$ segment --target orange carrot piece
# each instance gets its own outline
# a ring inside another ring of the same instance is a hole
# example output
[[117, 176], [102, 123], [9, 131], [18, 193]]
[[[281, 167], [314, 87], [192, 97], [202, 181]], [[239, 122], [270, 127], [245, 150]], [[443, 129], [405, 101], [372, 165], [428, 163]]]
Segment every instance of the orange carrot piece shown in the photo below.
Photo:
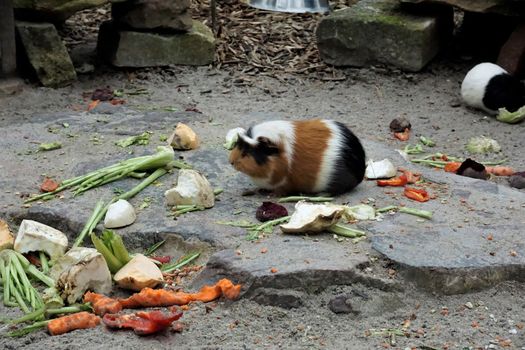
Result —
[[238, 298], [240, 294], [241, 286], [240, 284], [236, 285], [233, 284], [230, 280], [226, 279], [220, 279], [222, 280], [218, 281], [216, 285], [218, 285], [221, 289], [222, 293], [227, 299], [234, 300]]
[[48, 332], [52, 335], [57, 335], [62, 334], [78, 329], [84, 329], [96, 327], [101, 321], [100, 317], [85, 311], [76, 313], [64, 316], [51, 320], [47, 325]]
[[498, 176], [510, 176], [514, 175], [515, 171], [510, 167], [506, 166], [495, 166], [491, 167], [491, 166], [484, 167], [488, 173]]
[[445, 164], [444, 170], [447, 172], [451, 172], [456, 173], [457, 171], [460, 167], [462, 163], [460, 162], [449, 162]]
[[117, 313], [122, 310], [122, 306], [118, 300], [110, 298], [101, 294], [93, 293], [89, 291], [85, 293], [83, 300], [85, 302], [90, 302], [94, 311], [96, 315], [102, 316], [107, 313]]
[[241, 285], [234, 285], [229, 279], [222, 279], [213, 286], [204, 286], [196, 293], [175, 292], [162, 289], [155, 290], [150, 288], [145, 288], [126, 299], [120, 299], [119, 301], [123, 308], [158, 307], [160, 306], [185, 305], [193, 301], [199, 301], [208, 302], [219, 298], [222, 296], [232, 300], [238, 298], [240, 293]]
[[98, 105], [100, 101], [98, 100], [94, 100], [92, 101], [88, 104], [88, 106], [87, 111], [91, 111], [93, 109]]
[[409, 140], [410, 136], [410, 129], [408, 128], [404, 128], [406, 129], [402, 132], [394, 132], [394, 137], [401, 141], [405, 141]]

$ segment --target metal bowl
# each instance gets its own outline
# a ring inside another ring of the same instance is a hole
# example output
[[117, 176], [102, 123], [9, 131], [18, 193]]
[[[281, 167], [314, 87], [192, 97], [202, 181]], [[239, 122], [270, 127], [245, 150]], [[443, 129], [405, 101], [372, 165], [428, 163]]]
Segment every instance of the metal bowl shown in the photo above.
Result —
[[247, 0], [248, 4], [253, 7], [260, 9], [280, 12], [301, 13], [324, 13], [329, 11], [329, 5], [328, 0]]

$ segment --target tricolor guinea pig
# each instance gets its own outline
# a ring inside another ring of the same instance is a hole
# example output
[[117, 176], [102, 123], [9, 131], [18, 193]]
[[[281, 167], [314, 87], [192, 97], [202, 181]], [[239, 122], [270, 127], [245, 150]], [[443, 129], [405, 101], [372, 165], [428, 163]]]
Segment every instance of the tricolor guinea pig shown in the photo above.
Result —
[[350, 191], [362, 181], [365, 173], [365, 152], [358, 138], [342, 123], [330, 120], [309, 120], [305, 121], [269, 121], [253, 126], [246, 130], [239, 128], [231, 130], [230, 135], [235, 132], [238, 136], [237, 141], [229, 156], [230, 162], [235, 169], [248, 175], [258, 187], [282, 193], [315, 193], [326, 192], [334, 195]]
[[497, 65], [492, 63], [481, 63], [472, 68], [467, 74], [464, 79], [461, 86], [461, 94], [464, 101], [468, 106], [484, 110], [489, 113], [493, 114], [497, 114], [499, 108], [506, 108], [509, 112], [513, 112], [525, 105], [525, 86], [516, 78], [507, 73], [504, 69]]

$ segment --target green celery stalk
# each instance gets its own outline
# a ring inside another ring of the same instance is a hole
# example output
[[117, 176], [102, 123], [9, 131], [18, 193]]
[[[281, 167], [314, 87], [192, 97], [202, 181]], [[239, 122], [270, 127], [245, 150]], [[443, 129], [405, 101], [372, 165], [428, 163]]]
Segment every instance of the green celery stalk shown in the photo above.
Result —
[[116, 273], [123, 266], [121, 263], [106, 246], [100, 238], [95, 235], [95, 233], [91, 233], [90, 235], [92, 243], [100, 254], [102, 254], [106, 262], [111, 273]]

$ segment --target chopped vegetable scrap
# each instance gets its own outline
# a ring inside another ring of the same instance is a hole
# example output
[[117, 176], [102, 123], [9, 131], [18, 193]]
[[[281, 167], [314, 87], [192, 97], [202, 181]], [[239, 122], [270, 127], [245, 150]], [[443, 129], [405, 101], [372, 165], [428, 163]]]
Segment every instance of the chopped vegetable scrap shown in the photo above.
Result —
[[516, 111], [514, 112], [510, 112], [505, 108], [501, 108], [497, 111], [499, 111], [498, 117], [497, 115], [497, 120], [500, 121], [513, 124], [513, 123], [517, 123], [525, 119], [525, 106], [523, 106]]
[[84, 303], [90, 302], [93, 309], [96, 315], [102, 316], [108, 313], [114, 314], [119, 312], [122, 310], [122, 306], [119, 301], [100, 294], [94, 293], [89, 291], [85, 293], [83, 299]]
[[394, 137], [401, 141], [405, 141], [409, 140], [410, 136], [410, 129], [406, 128], [404, 131], [400, 132], [394, 132]]
[[404, 174], [403, 175], [407, 177], [407, 183], [410, 184], [414, 184], [421, 180], [421, 175], [418, 173], [414, 173], [408, 170], [404, 170], [404, 169], [400, 171]]
[[132, 145], [148, 145], [149, 143], [151, 132], [146, 131], [141, 134], [132, 136], [125, 138], [119, 140], [115, 142], [115, 145], [124, 148], [128, 147]]
[[47, 325], [48, 332], [52, 335], [58, 335], [66, 333], [73, 330], [80, 329], [95, 328], [100, 322], [100, 317], [92, 314], [86, 311], [76, 313], [60, 317], [49, 321]]
[[59, 187], [59, 183], [50, 178], [46, 177], [42, 183], [40, 189], [43, 192], [52, 192], [56, 190]]
[[38, 148], [39, 151], [49, 151], [59, 149], [62, 147], [62, 143], [58, 142], [53, 142], [51, 143], [41, 143]]
[[444, 170], [447, 172], [457, 173], [457, 171], [460, 167], [461, 166], [461, 162], [447, 162], [444, 167]]
[[146, 335], [153, 334], [166, 329], [176, 320], [177, 320], [184, 314], [180, 311], [178, 311], [174, 308], [170, 308], [167, 313], [157, 310], [150, 311], [148, 312], [142, 311], [131, 314], [104, 314], [103, 321], [105, 325], [111, 328], [128, 328], [133, 329], [136, 334], [141, 335]]
[[405, 186], [408, 182], [407, 176], [403, 174], [404, 175], [402, 175], [398, 177], [386, 180], [377, 180], [377, 185], [382, 187], [389, 186], [400, 187]]
[[488, 173], [493, 175], [500, 176], [511, 176], [515, 174], [515, 170], [510, 167], [506, 166], [486, 166], [485, 168]]
[[150, 288], [145, 288], [138, 293], [134, 294], [128, 298], [119, 300], [123, 308], [157, 307], [161, 306], [184, 305], [194, 301], [199, 301], [208, 302], [224, 296], [228, 299], [233, 300], [237, 298], [240, 293], [241, 285], [234, 285], [229, 279], [222, 279], [213, 286], [203, 286], [199, 292], [195, 293], [175, 292], [162, 289], [155, 290]]
[[256, 210], [256, 217], [258, 221], [265, 222], [271, 220], [277, 219], [288, 215], [288, 211], [284, 206], [271, 202], [266, 201]]
[[404, 192], [404, 194], [407, 198], [415, 200], [420, 202], [424, 202], [429, 201], [430, 197], [427, 191], [423, 189], [419, 189], [407, 187], [405, 187]]
[[103, 87], [105, 88], [98, 88], [94, 90], [91, 96], [91, 100], [108, 101], [113, 99], [115, 95], [113, 90], [108, 87]]
[[493, 153], [492, 152], [496, 153], [501, 151], [501, 147], [497, 141], [493, 139], [483, 136], [478, 137], [474, 137], [469, 140], [465, 148], [469, 152], [473, 154]]

